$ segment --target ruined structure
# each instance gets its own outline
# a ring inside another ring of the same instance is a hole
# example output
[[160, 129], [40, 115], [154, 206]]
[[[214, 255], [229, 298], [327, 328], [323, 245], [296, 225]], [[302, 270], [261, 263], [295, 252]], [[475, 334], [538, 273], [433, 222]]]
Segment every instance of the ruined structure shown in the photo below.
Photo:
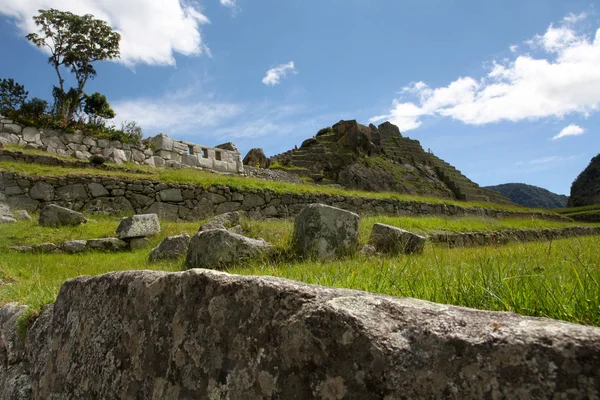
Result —
[[77, 132], [72, 134], [50, 129], [42, 129], [24, 126], [4, 117], [0, 116], [0, 143], [7, 144], [15, 144], [44, 150], [59, 155], [75, 157], [84, 161], [95, 155], [100, 155], [109, 161], [119, 164], [126, 162], [148, 165], [154, 167], [170, 167], [174, 168], [185, 167], [204, 169], [218, 172], [240, 174], [244, 172], [241, 156], [233, 144], [229, 143], [214, 147], [205, 146], [185, 141], [171, 139], [165, 133], [146, 139], [140, 143], [124, 143], [116, 140], [100, 139]]
[[305, 140], [299, 149], [289, 151], [275, 156], [271, 159], [284, 166], [295, 167], [288, 170], [299, 175], [309, 176], [319, 182], [340, 184], [348, 188], [375, 191], [396, 191], [401, 193], [414, 194], [473, 201], [481, 201], [508, 204], [512, 202], [495, 192], [483, 189], [470, 180], [454, 167], [428, 151], [424, 151], [419, 142], [402, 136], [397, 126], [387, 122], [377, 126], [364, 126], [353, 120], [338, 122], [331, 128], [321, 130], [315, 137]]

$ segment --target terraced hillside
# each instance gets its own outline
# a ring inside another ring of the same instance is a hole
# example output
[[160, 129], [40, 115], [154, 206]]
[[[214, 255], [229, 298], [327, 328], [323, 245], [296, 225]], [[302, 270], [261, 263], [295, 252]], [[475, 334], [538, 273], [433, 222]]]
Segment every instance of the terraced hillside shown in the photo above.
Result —
[[424, 150], [418, 140], [403, 137], [396, 125], [386, 122], [376, 127], [372, 124], [368, 127], [353, 121], [339, 121], [331, 128], [321, 130], [315, 137], [305, 140], [300, 148], [272, 157], [273, 163], [301, 176], [307, 176], [318, 182], [340, 184], [347, 188], [374, 191], [389, 191], [462, 200], [489, 202], [501, 204], [512, 204], [510, 200], [496, 192], [484, 189], [472, 181], [450, 164], [431, 153]]

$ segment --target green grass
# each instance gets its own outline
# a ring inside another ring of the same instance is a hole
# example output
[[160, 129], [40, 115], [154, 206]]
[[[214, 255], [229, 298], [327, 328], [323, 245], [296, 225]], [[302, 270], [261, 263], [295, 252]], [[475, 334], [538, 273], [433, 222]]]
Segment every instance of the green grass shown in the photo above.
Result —
[[[356, 255], [342, 260], [323, 262], [295, 259], [287, 253], [294, 222], [287, 220], [243, 221], [247, 236], [261, 237], [277, 246], [283, 256], [272, 261], [231, 268], [232, 273], [277, 276], [321, 285], [350, 288], [391, 295], [414, 297], [437, 302], [491, 310], [512, 311], [527, 315], [543, 316], [581, 323], [600, 326], [600, 256], [597, 251], [600, 246], [600, 237], [589, 237], [545, 242], [488, 247], [449, 249], [439, 246], [427, 245], [423, 255], [388, 257]], [[162, 234], [153, 237], [149, 248], [131, 252], [117, 253], [91, 252], [76, 255], [56, 254], [24, 254], [9, 250], [7, 246], [96, 237], [113, 236], [119, 219], [92, 215], [95, 222], [72, 228], [44, 228], [33, 222], [21, 221], [15, 224], [3, 225], [0, 237], [0, 279], [6, 284], [0, 287], [0, 304], [15, 301], [31, 305], [33, 316], [45, 304], [53, 302], [64, 280], [82, 275], [96, 275], [112, 271], [143, 269], [178, 271], [183, 268], [183, 260], [151, 264], [147, 262], [148, 251], [167, 236], [186, 232], [192, 236], [202, 222], [175, 223], [162, 221]], [[454, 231], [542, 228], [570, 226], [574, 224], [532, 219], [509, 219], [497, 220], [470, 218], [405, 217], [370, 217], [361, 219], [359, 238], [362, 244], [368, 241], [370, 229], [376, 221], [423, 233]]]
[[564, 208], [560, 208], [549, 210], [551, 211], [560, 214], [569, 214], [582, 212], [587, 211], [600, 211], [600, 204], [596, 204], [594, 205], [582, 206], [578, 207]]
[[171, 183], [201, 185], [205, 188], [216, 185], [222, 185], [227, 186], [234, 190], [263, 190], [267, 189], [277, 193], [310, 194], [338, 195], [371, 199], [393, 199], [402, 201], [425, 202], [433, 204], [444, 204], [453, 205], [465, 208], [483, 208], [523, 212], [546, 212], [545, 210], [495, 204], [484, 202], [469, 202], [443, 199], [432, 197], [413, 196], [387, 192], [368, 192], [339, 189], [308, 184], [295, 184], [284, 182], [276, 182], [239, 176], [218, 174], [186, 168], [178, 169], [158, 169], [147, 166], [134, 164], [114, 165], [110, 170], [89, 168], [56, 167], [25, 163], [2, 161], [0, 165], [0, 170], [33, 176], [55, 177], [74, 176], [90, 176], [159, 181], [166, 183]]

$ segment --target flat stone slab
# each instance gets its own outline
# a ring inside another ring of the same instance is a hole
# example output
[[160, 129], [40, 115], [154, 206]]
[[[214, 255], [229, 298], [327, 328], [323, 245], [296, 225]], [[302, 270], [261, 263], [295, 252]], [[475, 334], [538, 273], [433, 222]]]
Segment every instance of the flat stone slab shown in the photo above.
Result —
[[407, 254], [420, 253], [423, 251], [426, 239], [425, 237], [418, 235], [400, 228], [380, 223], [375, 223], [372, 229], [370, 242], [375, 248], [379, 252], [395, 255], [400, 253]]
[[123, 239], [151, 236], [160, 232], [160, 223], [157, 214], [140, 214], [129, 217], [122, 218], [116, 232], [118, 238]]
[[[183, 272], [128, 271], [71, 279], [63, 284], [54, 305], [45, 308], [20, 342], [15, 335], [18, 318], [26, 309], [13, 303], [0, 308], [0, 341], [6, 362], [0, 363], [0, 375], [31, 383], [38, 399], [82, 398], [89, 399], [115, 398], [115, 393], [130, 394], [121, 397], [151, 399], [191, 398], [270, 399], [482, 399], [595, 398], [600, 389], [600, 329], [541, 318], [528, 318], [511, 313], [489, 312], [428, 302], [311, 285], [270, 277], [243, 276], [205, 270], [191, 270]], [[23, 386], [0, 385], [0, 398], [12, 399]]]
[[121, 251], [129, 249], [129, 244], [126, 242], [118, 238], [101, 238], [99, 239], [91, 239], [87, 240], [87, 248], [93, 250], [116, 251]]

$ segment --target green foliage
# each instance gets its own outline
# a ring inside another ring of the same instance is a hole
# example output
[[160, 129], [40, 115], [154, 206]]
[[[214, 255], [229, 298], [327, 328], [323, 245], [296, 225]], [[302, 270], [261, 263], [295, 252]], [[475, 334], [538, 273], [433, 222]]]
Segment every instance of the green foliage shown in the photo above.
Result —
[[572, 184], [568, 206], [573, 207], [600, 204], [600, 153], [590, 161], [590, 162], [586, 169], [580, 173], [576, 179]]
[[105, 96], [99, 93], [100, 92], [96, 92], [91, 95], [84, 95], [84, 111], [91, 119], [96, 120], [99, 118], [106, 119], [111, 119], [115, 117], [115, 113], [108, 102]]
[[488, 186], [483, 188], [486, 189], [495, 191], [506, 197], [515, 203], [528, 207], [534, 207], [550, 209], [551, 208], [565, 207], [567, 203], [568, 197], [564, 195], [558, 195], [540, 187], [519, 183], [510, 183], [493, 186]]
[[7, 79], [0, 79], [0, 113], [5, 115], [9, 112], [18, 110], [24, 103], [28, 95], [28, 93], [23, 86], [14, 81], [11, 77]]
[[317, 137], [329, 134], [333, 134], [334, 132], [331, 126], [326, 128], [320, 129], [316, 135]]
[[28, 101], [24, 102], [20, 109], [20, 113], [24, 118], [35, 119], [41, 119], [48, 109], [48, 101], [35, 97]]
[[[54, 89], [55, 107], [55, 112], [67, 120], [71, 120], [80, 108], [84, 97], [84, 88], [87, 81], [98, 75], [92, 63], [120, 57], [119, 48], [120, 35], [116, 32], [104, 21], [95, 18], [89, 14], [82, 16], [54, 9], [39, 10], [39, 15], [32, 17], [39, 28], [39, 33], [29, 33], [26, 38], [40, 48], [47, 48], [51, 54], [47, 61], [55, 68], [60, 85]], [[65, 81], [60, 72], [61, 67], [67, 68], [75, 75], [77, 86], [66, 91], [64, 85]]]
[[268, 169], [276, 170], [297, 171], [304, 171], [307, 169], [305, 168], [297, 167], [285, 165], [280, 164], [277, 160], [275, 160], [269, 165]]

